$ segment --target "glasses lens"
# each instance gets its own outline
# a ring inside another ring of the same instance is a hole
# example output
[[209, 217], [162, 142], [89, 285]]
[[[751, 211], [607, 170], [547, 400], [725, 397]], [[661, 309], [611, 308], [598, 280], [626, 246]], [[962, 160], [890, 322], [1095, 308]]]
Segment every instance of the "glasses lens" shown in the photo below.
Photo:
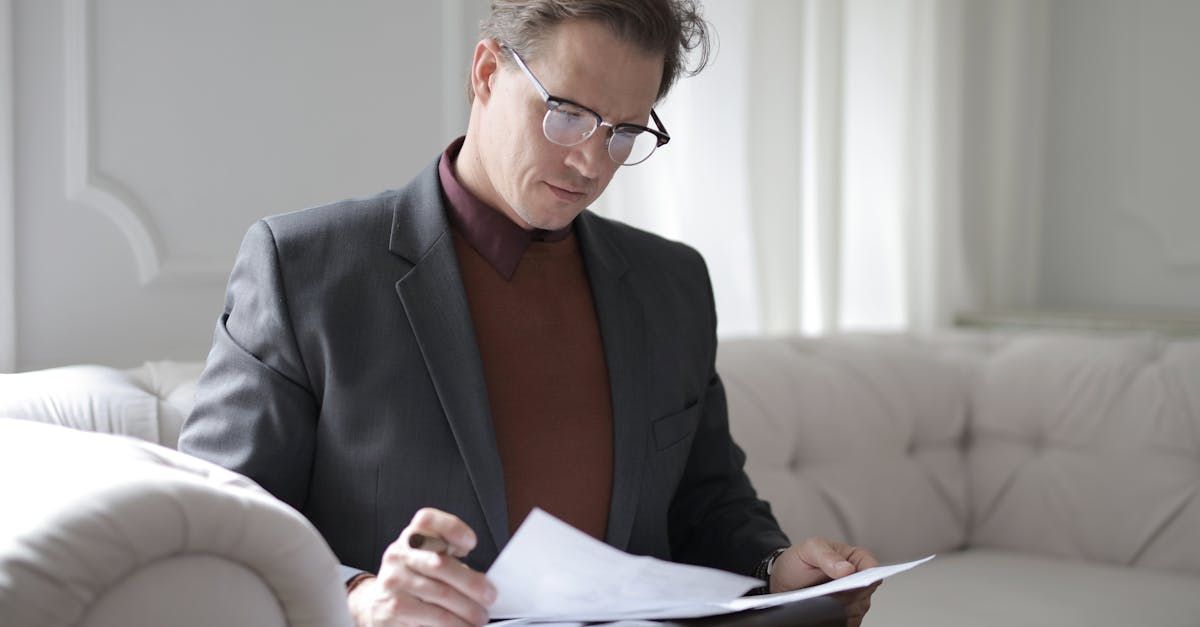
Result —
[[657, 137], [652, 133], [630, 129], [623, 129], [613, 134], [609, 144], [609, 153], [613, 160], [623, 165], [634, 165], [645, 160], [653, 153], [657, 146]]
[[551, 101], [543, 123], [543, 130], [548, 140], [556, 144], [564, 146], [571, 146], [582, 142], [589, 138], [597, 127], [597, 122], [595, 116], [585, 109], [566, 103], [559, 103]]

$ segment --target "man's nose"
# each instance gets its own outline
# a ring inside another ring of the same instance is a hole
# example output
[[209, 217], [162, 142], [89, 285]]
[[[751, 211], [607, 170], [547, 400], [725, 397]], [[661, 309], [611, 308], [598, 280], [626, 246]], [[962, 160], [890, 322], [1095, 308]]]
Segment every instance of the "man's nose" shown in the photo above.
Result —
[[589, 179], [599, 178], [611, 161], [607, 151], [608, 129], [600, 126], [588, 139], [572, 148], [568, 155], [566, 164], [576, 170], [580, 175]]

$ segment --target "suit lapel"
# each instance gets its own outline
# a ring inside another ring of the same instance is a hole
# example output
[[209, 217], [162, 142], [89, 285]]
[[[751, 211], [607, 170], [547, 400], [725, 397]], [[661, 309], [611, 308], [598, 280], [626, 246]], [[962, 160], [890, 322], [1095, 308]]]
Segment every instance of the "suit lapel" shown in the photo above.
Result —
[[624, 550], [628, 546], [642, 484], [642, 474], [647, 453], [648, 431], [645, 390], [648, 380], [645, 370], [645, 325], [642, 305], [629, 281], [629, 267], [623, 254], [611, 239], [609, 227], [588, 210], [576, 219], [576, 228], [591, 286], [610, 379], [614, 429], [614, 471], [611, 503], [606, 534], [606, 543]]
[[[482, 364], [448, 224], [435, 161], [397, 196], [388, 248], [413, 266], [394, 286], [406, 312], [442, 406], [457, 443], [497, 550], [508, 544], [509, 534], [503, 474], [491, 419]], [[622, 550], [628, 547], [641, 489], [649, 435], [646, 411], [645, 326], [643, 307], [628, 279], [629, 266], [602, 219], [586, 210], [575, 222], [591, 286], [610, 380], [614, 430], [614, 477], [605, 542]]]
[[464, 461], [496, 547], [502, 548], [508, 541], [506, 497], [501, 463], [496, 445], [480, 355], [448, 224], [435, 160], [399, 197], [394, 211], [389, 249], [414, 265], [396, 284], [396, 290], [402, 302], [436, 391]]

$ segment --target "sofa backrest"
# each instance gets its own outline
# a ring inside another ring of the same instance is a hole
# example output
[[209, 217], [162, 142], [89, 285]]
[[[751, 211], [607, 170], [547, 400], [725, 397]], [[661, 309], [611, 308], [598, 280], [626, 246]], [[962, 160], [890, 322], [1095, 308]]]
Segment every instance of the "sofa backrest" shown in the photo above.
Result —
[[148, 362], [137, 368], [124, 371], [138, 386], [154, 396], [157, 402], [157, 415], [160, 437], [160, 443], [171, 448], [177, 448], [178, 440], [183, 423], [191, 412], [194, 405], [196, 385], [204, 366], [202, 362], [155, 361]]
[[747, 470], [762, 494], [771, 500], [783, 526], [794, 540], [817, 534], [868, 546], [888, 562], [966, 547], [988, 547], [1200, 574], [1200, 341], [1149, 336], [1025, 335], [943, 334], [928, 337], [876, 336], [728, 340], [721, 345], [717, 366], [726, 386], [733, 434], [748, 452]]
[[79, 430], [130, 436], [176, 449], [181, 425], [193, 406], [196, 382], [203, 367], [201, 362], [149, 362], [128, 371], [97, 365], [76, 365], [12, 374], [0, 374], [0, 416], [59, 425]]
[[973, 521], [970, 542], [976, 546], [1015, 549], [1116, 564], [1152, 567], [1200, 574], [1200, 340], [1167, 340], [1150, 336], [1107, 337], [1051, 336], [1015, 338], [993, 353], [980, 373], [975, 391], [969, 455]]
[[906, 337], [841, 337], [825, 338], [757, 338], [722, 342], [718, 357], [718, 371], [726, 388], [732, 435], [748, 454], [747, 470], [760, 494], [770, 501], [783, 528], [795, 542], [813, 535], [845, 540], [870, 548], [881, 560], [892, 561], [960, 549], [968, 536], [969, 507], [964, 450], [973, 368], [984, 348], [970, 342], [945, 346], [944, 355]]
[[59, 425], [79, 430], [132, 436], [144, 440], [157, 443], [161, 441], [158, 420], [158, 399], [140, 386], [125, 373], [108, 367], [96, 365], [75, 365], [13, 374], [0, 374], [0, 418], [12, 418]]
[[[871, 548], [882, 560], [893, 561], [969, 547], [995, 548], [1200, 574], [1200, 341], [1141, 335], [1114, 336], [945, 333], [921, 337], [898, 335], [723, 340], [717, 360], [728, 398], [731, 432], [748, 454], [747, 471], [793, 541], [815, 535], [842, 539]], [[190, 411], [202, 363], [152, 362], [126, 372], [88, 365], [0, 376], [0, 415], [62, 424], [86, 430], [127, 434], [175, 447], [181, 423]]]

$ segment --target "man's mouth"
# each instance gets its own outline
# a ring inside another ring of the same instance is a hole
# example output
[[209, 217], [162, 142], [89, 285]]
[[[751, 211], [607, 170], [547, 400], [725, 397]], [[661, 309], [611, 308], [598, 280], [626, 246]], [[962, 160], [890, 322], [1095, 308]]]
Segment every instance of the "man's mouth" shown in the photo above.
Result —
[[568, 188], [563, 188], [547, 182], [546, 185], [560, 200], [567, 202], [575, 202], [585, 197], [586, 193], [574, 191]]

